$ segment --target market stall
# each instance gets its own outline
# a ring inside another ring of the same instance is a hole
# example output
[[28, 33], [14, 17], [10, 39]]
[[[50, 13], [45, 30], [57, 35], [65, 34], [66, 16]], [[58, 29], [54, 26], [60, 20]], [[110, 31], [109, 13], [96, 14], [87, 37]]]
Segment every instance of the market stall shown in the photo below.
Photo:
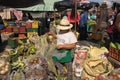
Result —
[[[42, 35], [38, 36], [38, 29], [41, 22], [40, 22], [36, 20], [31, 20], [25, 21], [20, 20], [16, 21], [9, 21], [5, 23], [5, 27], [2, 29], [0, 31], [2, 38], [3, 41], [7, 41], [9, 48], [5, 48], [5, 49], [0, 55], [0, 80], [66, 80], [68, 76], [64, 75], [66, 77], [61, 77], [60, 71], [56, 68], [52, 59], [54, 49], [56, 48], [56, 38], [54, 38], [46, 33]], [[106, 46], [98, 40], [98, 42], [86, 40], [87, 41], [79, 41], [74, 49], [72, 49], [73, 54], [72, 55], [73, 59], [71, 63], [72, 63], [72, 72], [69, 74], [72, 74], [72, 79], [75, 80], [120, 80], [120, 70], [119, 66], [116, 66], [116, 64], [120, 65], [120, 54], [119, 56], [120, 50], [120, 43], [118, 42], [112, 42], [109, 44], [109, 48], [106, 48]], [[67, 1], [67, 0], [65, 2], [65, 4], [62, 0], [59, 4], [57, 3], [56, 2], [54, 7], [58, 9], [59, 10], [74, 7], [76, 5], [70, 2], [69, 4], [71, 5], [66, 5]], [[81, 5], [78, 3], [76, 8], [85, 9], [85, 8], [90, 9], [90, 8], [95, 6], [99, 6], [99, 4], [93, 2], [90, 3], [84, 4], [84, 3]], [[60, 20], [60, 19], [53, 21], [50, 25], [55, 28], [54, 29], [50, 29], [51, 32], [56, 32], [57, 34], [57, 30], [55, 26], [59, 24]], [[96, 22], [89, 22], [87, 23], [91, 26], [96, 24]], [[64, 67], [64, 73], [67, 73], [67, 67]]]

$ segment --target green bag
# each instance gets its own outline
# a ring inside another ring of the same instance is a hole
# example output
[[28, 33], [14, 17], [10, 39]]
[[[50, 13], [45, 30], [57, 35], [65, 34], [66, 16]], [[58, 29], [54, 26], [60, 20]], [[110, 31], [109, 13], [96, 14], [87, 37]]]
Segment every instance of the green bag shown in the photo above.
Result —
[[68, 49], [55, 49], [53, 53], [52, 58], [53, 60], [61, 63], [68, 62], [70, 62], [72, 60], [72, 56], [71, 51], [70, 49], [66, 50]]

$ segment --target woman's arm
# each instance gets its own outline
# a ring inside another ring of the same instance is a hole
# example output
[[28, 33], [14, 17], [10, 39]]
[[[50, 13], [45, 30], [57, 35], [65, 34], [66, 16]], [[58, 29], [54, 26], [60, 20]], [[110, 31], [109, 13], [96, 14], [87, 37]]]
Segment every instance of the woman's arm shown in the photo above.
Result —
[[57, 45], [57, 48], [60, 49], [71, 49], [75, 48], [75, 47], [77, 43], [72, 43], [70, 44], [65, 44]]

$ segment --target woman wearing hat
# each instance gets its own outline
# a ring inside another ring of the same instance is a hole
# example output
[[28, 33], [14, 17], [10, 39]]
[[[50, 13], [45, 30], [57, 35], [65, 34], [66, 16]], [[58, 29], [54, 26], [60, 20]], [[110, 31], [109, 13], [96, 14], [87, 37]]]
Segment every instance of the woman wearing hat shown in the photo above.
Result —
[[63, 19], [59, 22], [61, 23], [57, 26], [57, 28], [59, 31], [57, 34], [57, 35], [53, 33], [49, 32], [48, 34], [49, 34], [57, 38], [57, 46], [53, 54], [52, 58], [55, 63], [55, 64], [58, 69], [60, 68], [60, 76], [64, 76], [65, 75], [64, 72], [64, 68], [63, 70], [64, 64], [67, 68], [67, 77], [68, 79], [66, 80], [71, 80], [72, 78], [72, 62], [71, 64], [72, 58], [72, 54], [71, 49], [75, 48], [77, 41], [77, 39], [75, 35], [71, 30], [71, 28], [74, 26], [67, 20], [69, 19]]

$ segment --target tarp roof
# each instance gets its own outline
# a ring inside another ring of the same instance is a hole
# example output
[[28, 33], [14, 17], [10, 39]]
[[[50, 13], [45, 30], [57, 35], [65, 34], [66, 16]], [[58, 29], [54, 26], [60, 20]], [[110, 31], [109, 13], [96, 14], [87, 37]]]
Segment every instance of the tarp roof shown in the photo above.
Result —
[[38, 4], [36, 5], [23, 8], [14, 8], [18, 10], [31, 11], [54, 11], [54, 3], [59, 1], [63, 1], [61, 0], [44, 0], [44, 4]]
[[0, 0], [0, 5], [2, 6], [6, 6], [14, 8], [20, 8], [32, 6], [38, 4], [44, 4], [44, 0]]

